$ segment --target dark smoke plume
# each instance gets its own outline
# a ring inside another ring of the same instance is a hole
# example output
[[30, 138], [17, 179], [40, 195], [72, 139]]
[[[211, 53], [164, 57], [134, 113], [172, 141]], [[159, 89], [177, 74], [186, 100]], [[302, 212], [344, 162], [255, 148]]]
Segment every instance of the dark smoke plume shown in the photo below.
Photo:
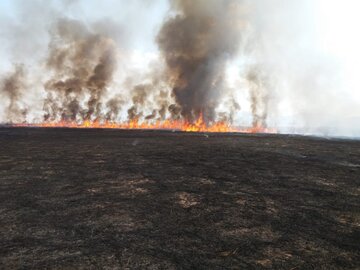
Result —
[[141, 111], [141, 109], [145, 104], [148, 92], [148, 89], [152, 89], [146, 84], [139, 84], [134, 87], [132, 91], [133, 96], [132, 97], [133, 106], [132, 107], [128, 109], [128, 119], [130, 120], [134, 120], [139, 118], [143, 116], [143, 114]]
[[107, 111], [105, 117], [106, 120], [109, 121], [116, 121], [119, 115], [121, 108], [122, 104], [123, 106], [125, 102], [121, 97], [122, 96], [116, 96], [107, 101], [106, 106]]
[[169, 80], [173, 88], [173, 94], [181, 110], [181, 115], [187, 120], [192, 121], [203, 114], [206, 121], [213, 121], [215, 117], [215, 109], [222, 97], [222, 89], [224, 85], [224, 73], [226, 64], [226, 60], [234, 56], [237, 52], [241, 37], [241, 32], [243, 25], [240, 19], [241, 6], [239, 1], [231, 0], [173, 0], [172, 5], [176, 15], [167, 19], [163, 25], [157, 37], [158, 45], [167, 65]]
[[[51, 79], [46, 82], [45, 89], [48, 93], [48, 97], [45, 102], [44, 107], [46, 112], [45, 116], [45, 120], [58, 117], [60, 116], [62, 120], [67, 120], [76, 121], [80, 116], [80, 120], [89, 120], [98, 119], [101, 115], [102, 100], [110, 83], [111, 83], [116, 66], [116, 49], [114, 43], [110, 38], [90, 30], [83, 24], [78, 21], [65, 19], [60, 19], [52, 33], [52, 39], [49, 48], [49, 56], [47, 62], [47, 67], [52, 73]], [[80, 106], [80, 101], [88, 98], [85, 106]]]
[[[143, 118], [144, 120], [149, 121], [153, 120], [162, 121], [168, 119], [178, 119], [178, 116], [173, 114], [171, 110], [172, 106], [174, 106], [170, 90], [166, 81], [166, 72], [155, 64], [149, 73], [145, 74], [143, 83], [132, 85], [131, 80], [127, 82], [128, 85], [131, 89], [132, 105], [128, 111], [128, 119], [131, 120]], [[148, 109], [144, 112], [147, 107]]]
[[6, 116], [9, 122], [18, 122], [23, 121], [27, 110], [22, 109], [20, 105], [22, 96], [25, 89], [25, 76], [24, 69], [22, 65], [16, 65], [14, 71], [3, 78], [0, 83], [0, 94], [6, 97], [9, 101], [9, 102], [5, 109]]

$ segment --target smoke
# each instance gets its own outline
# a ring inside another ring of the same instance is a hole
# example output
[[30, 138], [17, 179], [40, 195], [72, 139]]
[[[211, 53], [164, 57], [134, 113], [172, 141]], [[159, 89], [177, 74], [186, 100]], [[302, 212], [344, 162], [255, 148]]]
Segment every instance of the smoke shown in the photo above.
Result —
[[169, 80], [173, 87], [172, 91], [177, 103], [181, 109], [181, 114], [185, 119], [192, 121], [203, 114], [207, 121], [211, 121], [215, 120], [215, 109], [221, 100], [222, 96], [222, 89], [224, 86], [224, 75], [226, 61], [232, 57], [237, 53], [241, 39], [241, 32], [243, 29], [241, 22], [241, 4], [237, 1], [198, 0], [200, 1], [183, 0], [181, 1], [177, 0], [172, 2], [172, 7], [176, 15], [167, 19], [163, 25], [157, 37], [157, 41], [161, 52], [167, 64]]
[[118, 119], [122, 104], [123, 106], [125, 102], [121, 96], [116, 96], [107, 101], [106, 106], [107, 110], [105, 118], [108, 121], [113, 121], [117, 119]]
[[25, 88], [25, 76], [24, 67], [21, 65], [16, 65], [11, 73], [5, 76], [1, 79], [0, 90], [0, 96], [2, 96], [2, 100], [8, 100], [8, 104], [5, 107], [5, 112], [6, 118], [10, 122], [21, 122], [25, 119], [24, 117], [26, 113], [26, 109], [21, 107], [21, 99], [23, 95], [23, 92]]
[[[107, 87], [111, 84], [116, 65], [116, 52], [115, 45], [112, 39], [90, 30], [84, 25], [78, 21], [66, 19], [61, 19], [57, 23], [51, 37], [49, 55], [46, 64], [47, 68], [52, 74], [51, 79], [45, 83], [45, 89], [48, 94], [44, 105], [45, 113], [45, 120], [60, 115], [62, 120], [76, 121], [79, 116], [83, 120], [93, 120], [99, 118], [101, 114], [102, 99], [106, 93]], [[79, 105], [80, 99], [87, 99], [86, 107], [81, 110]], [[55, 108], [51, 105], [55, 103], [59, 103]]]
[[249, 85], [250, 97], [251, 106], [252, 122], [252, 127], [266, 127], [266, 123], [268, 111], [268, 94], [269, 88], [267, 84], [267, 80], [264, 74], [261, 73], [261, 69], [258, 69], [252, 66], [246, 77], [248, 81]]
[[359, 79], [356, 72], [359, 66], [358, 42], [354, 33], [358, 24], [357, 15], [350, 12], [357, 6], [352, 1], [296, 0], [199, 0], [117, 1], [48, 1], [40, 0], [24, 1], [16, 0], [9, 3], [7, 9], [0, 7], [0, 94], [0, 122], [48, 122], [67, 121], [71, 122], [100, 121], [120, 122], [133, 120], [151, 122], [170, 120], [184, 120], [194, 123], [201, 115], [208, 125], [220, 120], [235, 126], [273, 127], [282, 132], [336, 135], [360, 135], [358, 124], [360, 117]]

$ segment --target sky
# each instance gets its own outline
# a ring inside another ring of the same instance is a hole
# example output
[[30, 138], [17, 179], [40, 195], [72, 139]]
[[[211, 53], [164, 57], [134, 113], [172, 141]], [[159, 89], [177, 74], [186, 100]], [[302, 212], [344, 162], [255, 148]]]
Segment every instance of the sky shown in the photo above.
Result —
[[[227, 82], [235, 89], [233, 93], [241, 103], [242, 111], [236, 116], [237, 125], [248, 125], [251, 121], [249, 95], [246, 90], [243, 74], [248, 65], [255, 63], [262, 66], [271, 78], [269, 97], [269, 111], [268, 122], [270, 126], [276, 126], [285, 131], [299, 130], [304, 133], [334, 134], [356, 136], [360, 135], [360, 81], [358, 73], [360, 69], [360, 41], [358, 28], [360, 21], [358, 14], [360, 2], [356, 0], [272, 0], [266, 1], [256, 0], [248, 2], [252, 9], [249, 13], [249, 32], [243, 39], [256, 39], [255, 44], [248, 41], [252, 49], [241, 48], [239, 54], [227, 63]], [[38, 61], [46, 55], [49, 42], [49, 32], [55, 17], [66, 17], [86, 22], [98, 22], [98, 28], [102, 24], [113, 25], [111, 33], [119, 47], [120, 62], [116, 79], [120, 84], [128, 70], [148, 70], [156, 59], [160, 57], [155, 38], [164, 20], [171, 15], [169, 2], [165, 0], [120, 0], [63, 0], [0, 0], [0, 71], [3, 75], [16, 63], [23, 63], [34, 71], [42, 68]], [[36, 97], [29, 95], [29, 100], [36, 100]]]
[[[50, 0], [46, 1], [40, 0], [0, 0], [0, 21], [2, 25], [0, 38], [6, 43], [6, 38], [9, 42], [8, 32], [17, 31], [19, 35], [25, 35], [24, 39], [27, 38], [26, 27], [32, 27], [33, 38], [44, 38], [49, 30], [52, 19], [57, 16], [61, 17], [65, 16], [69, 18], [78, 19], [85, 22], [100, 21], [110, 21], [118, 26], [117, 34], [126, 36], [126, 40], [122, 40], [122, 47], [131, 47], [132, 50], [137, 50], [150, 53], [156, 51], [156, 46], [154, 42], [154, 38], [169, 8], [169, 3], [165, 0], [158, 0], [154, 1], [146, 0], [132, 0], [130, 5], [127, 0], [107, 0], [103, 1], [93, 0]], [[42, 40], [43, 45], [47, 46], [46, 41]], [[141, 35], [137, 34], [141, 31]], [[23, 41], [20, 38], [19, 42]], [[5, 26], [10, 25], [10, 27]]]

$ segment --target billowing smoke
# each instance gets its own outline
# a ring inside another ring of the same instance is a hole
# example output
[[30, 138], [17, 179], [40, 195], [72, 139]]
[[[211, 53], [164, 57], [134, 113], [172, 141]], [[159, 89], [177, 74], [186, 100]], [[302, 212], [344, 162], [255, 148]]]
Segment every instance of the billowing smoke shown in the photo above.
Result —
[[359, 21], [356, 13], [352, 13], [359, 5], [357, 1], [326, 0], [205, 0], [109, 1], [79, 0], [73, 1], [17, 0], [9, 1], [7, 9], [0, 10], [0, 123], [74, 122], [95, 121], [123, 122], [134, 121], [155, 123], [170, 120], [179, 120], [194, 122], [201, 116], [209, 126], [215, 122], [225, 122], [234, 126], [252, 126], [256, 128], [273, 127], [282, 132], [359, 135], [360, 103], [358, 70], [360, 61], [359, 48], [360, 44], [355, 35]]
[[157, 41], [161, 52], [165, 59], [168, 69], [169, 80], [173, 88], [173, 94], [181, 110], [181, 114], [185, 119], [192, 121], [203, 114], [207, 121], [211, 121], [215, 120], [215, 109], [220, 101], [222, 96], [222, 90], [224, 86], [225, 68], [227, 60], [235, 56], [238, 50], [241, 39], [242, 24], [241, 23], [241, 6], [239, 1], [231, 0], [220, 1], [218, 0], [200, 0], [196, 1], [186, 0], [177, 0], [172, 2], [172, 7], [176, 13], [176, 15], [166, 20], [157, 37]]
[[[61, 19], [56, 24], [56, 26], [52, 33], [49, 54], [46, 65], [51, 74], [51, 78], [45, 84], [45, 88], [47, 95], [44, 106], [45, 113], [45, 120], [55, 120], [54, 117], [61, 116], [61, 120], [76, 121], [79, 117], [83, 120], [91, 120], [98, 119], [101, 115], [103, 98], [108, 88], [112, 81], [114, 72], [116, 67], [116, 52], [115, 45], [112, 39], [101, 34], [92, 31], [83, 24], [78, 21], [66, 19]], [[112, 111], [108, 116], [115, 113], [112, 109], [117, 109], [112, 100], [109, 104]], [[80, 102], [86, 99], [86, 106], [80, 106]]]
[[116, 96], [107, 101], [105, 106], [106, 108], [106, 112], [105, 119], [108, 121], [113, 121], [116, 119], [118, 119], [121, 108], [124, 105], [125, 101], [120, 97], [122, 96]]
[[152, 120], [162, 121], [168, 118], [174, 119], [174, 117], [171, 117], [171, 108], [176, 104], [173, 104], [173, 99], [171, 99], [168, 86], [164, 77], [164, 71], [155, 66], [154, 66], [149, 74], [145, 74], [143, 82], [129, 86], [131, 90], [131, 96], [132, 106], [128, 109], [127, 114], [129, 120], [133, 120], [144, 119], [145, 121]]

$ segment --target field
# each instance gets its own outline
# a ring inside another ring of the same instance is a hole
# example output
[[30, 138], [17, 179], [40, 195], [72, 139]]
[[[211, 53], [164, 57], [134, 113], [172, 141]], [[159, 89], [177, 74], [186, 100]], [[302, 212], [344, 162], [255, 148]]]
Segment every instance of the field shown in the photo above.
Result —
[[0, 128], [0, 269], [248, 269], [360, 269], [360, 141], [281, 135], [211, 134], [162, 131], [144, 131], [93, 129]]

